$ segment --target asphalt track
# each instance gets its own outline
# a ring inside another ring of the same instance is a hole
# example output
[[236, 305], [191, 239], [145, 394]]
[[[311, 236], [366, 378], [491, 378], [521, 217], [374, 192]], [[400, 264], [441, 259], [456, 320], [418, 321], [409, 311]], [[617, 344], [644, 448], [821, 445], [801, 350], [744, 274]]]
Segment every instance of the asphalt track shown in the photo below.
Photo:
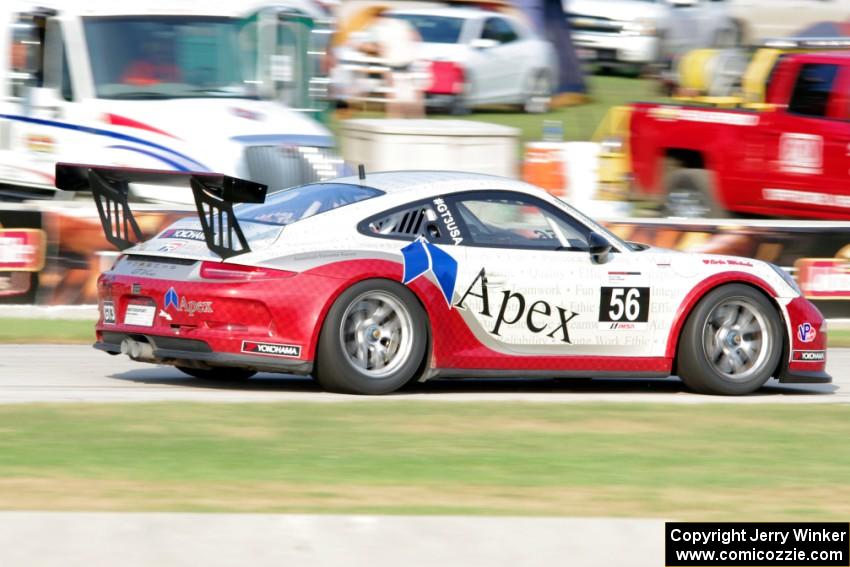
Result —
[[827, 370], [834, 378], [833, 384], [811, 385], [784, 385], [772, 380], [756, 394], [743, 397], [703, 396], [689, 393], [678, 379], [649, 380], [645, 379], [485, 380], [438, 380], [419, 385], [390, 396], [372, 397], [348, 396], [323, 392], [310, 378], [264, 374], [243, 382], [216, 382], [190, 378], [174, 368], [134, 362], [123, 356], [110, 356], [86, 346], [40, 345], [0, 345], [0, 403], [55, 402], [139, 402], [162, 401], [250, 402], [299, 401], [331, 402], [357, 400], [507, 401], [560, 402], [612, 401], [617, 402], [734, 403], [850, 403], [850, 349], [829, 349]]
[[643, 519], [475, 517], [359, 516], [243, 514], [86, 513], [0, 512], [0, 560], [4, 566], [64, 567], [68, 565], [94, 567], [120, 565], [124, 567], [162, 566], [213, 567], [248, 564], [258, 567], [309, 565], [313, 566], [428, 567], [437, 565], [505, 567], [555, 565], [590, 567], [653, 567], [663, 564], [664, 523], [660, 520]]

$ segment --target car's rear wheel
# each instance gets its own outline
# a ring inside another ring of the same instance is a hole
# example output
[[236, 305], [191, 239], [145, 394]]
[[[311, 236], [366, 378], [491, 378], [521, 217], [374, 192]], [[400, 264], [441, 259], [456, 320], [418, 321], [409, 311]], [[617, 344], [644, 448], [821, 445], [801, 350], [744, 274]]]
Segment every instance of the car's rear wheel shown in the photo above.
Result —
[[700, 393], [722, 395], [743, 395], [757, 390], [769, 379], [778, 366], [784, 343], [781, 323], [777, 310], [762, 293], [744, 284], [729, 284], [711, 291], [698, 303], [685, 324], [679, 344], [678, 373], [687, 386]]
[[548, 112], [551, 105], [553, 85], [548, 73], [544, 71], [539, 71], [530, 78], [528, 86], [526, 88], [526, 96], [523, 105], [523, 112], [531, 114], [539, 114]]
[[427, 320], [424, 310], [412, 292], [401, 284], [387, 280], [374, 279], [360, 282], [342, 293], [330, 309], [323, 325], [319, 341], [315, 375], [320, 384], [329, 391], [358, 394], [385, 394], [399, 389], [416, 376], [422, 366], [428, 343]]
[[256, 371], [242, 368], [230, 367], [217, 367], [205, 369], [177, 366], [180, 371], [190, 376], [201, 379], [224, 381], [239, 381], [248, 379], [255, 375]]

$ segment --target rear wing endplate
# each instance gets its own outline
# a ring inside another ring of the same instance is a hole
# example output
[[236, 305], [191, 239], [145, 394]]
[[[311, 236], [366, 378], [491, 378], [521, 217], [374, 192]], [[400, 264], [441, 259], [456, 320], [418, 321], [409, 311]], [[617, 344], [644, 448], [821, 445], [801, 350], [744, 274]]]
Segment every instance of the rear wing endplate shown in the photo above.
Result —
[[121, 251], [142, 242], [143, 235], [129, 205], [129, 183], [191, 187], [206, 243], [209, 249], [224, 259], [251, 251], [233, 210], [233, 203], [264, 203], [267, 191], [266, 185], [215, 173], [180, 172], [99, 166], [79, 164], [56, 163], [56, 188], [71, 191], [92, 191], [106, 239]]

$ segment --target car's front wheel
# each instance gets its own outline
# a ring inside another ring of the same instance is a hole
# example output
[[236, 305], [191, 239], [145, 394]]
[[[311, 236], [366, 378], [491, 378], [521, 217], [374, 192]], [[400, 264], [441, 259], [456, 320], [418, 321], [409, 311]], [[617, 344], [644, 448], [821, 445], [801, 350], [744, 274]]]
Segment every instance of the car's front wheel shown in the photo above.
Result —
[[778, 366], [784, 343], [782, 326], [777, 310], [762, 293], [744, 284], [728, 284], [711, 291], [698, 303], [685, 324], [680, 340], [678, 358], [678, 374], [687, 386], [700, 393], [720, 395], [742, 395], [756, 391], [769, 379]]
[[315, 375], [322, 387], [330, 391], [358, 394], [385, 394], [397, 390], [414, 378], [421, 369], [428, 345], [427, 319], [424, 310], [412, 292], [401, 284], [383, 279], [362, 281], [343, 292], [330, 309], [323, 325], [318, 345]]

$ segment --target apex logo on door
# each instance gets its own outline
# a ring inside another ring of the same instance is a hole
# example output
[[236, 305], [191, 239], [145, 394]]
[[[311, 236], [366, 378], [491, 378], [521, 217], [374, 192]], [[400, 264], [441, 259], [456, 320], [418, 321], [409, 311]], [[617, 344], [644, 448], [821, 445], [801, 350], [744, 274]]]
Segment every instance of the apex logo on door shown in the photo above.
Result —
[[482, 269], [454, 306], [459, 309], [468, 309], [463, 303], [470, 297], [477, 298], [480, 302], [479, 315], [490, 319], [494, 318], [493, 312], [497, 312], [493, 326], [487, 332], [499, 337], [505, 326], [509, 327], [516, 324], [536, 335], [545, 332], [545, 336], [567, 344], [572, 344], [569, 332], [569, 323], [580, 314], [543, 300], [529, 301], [521, 292], [504, 290], [495, 296], [499, 306], [493, 305], [491, 310], [491, 296], [489, 291], [486, 270]]
[[600, 297], [599, 328], [605, 330], [636, 330], [643, 329], [648, 320], [649, 313], [650, 287], [602, 287]]

